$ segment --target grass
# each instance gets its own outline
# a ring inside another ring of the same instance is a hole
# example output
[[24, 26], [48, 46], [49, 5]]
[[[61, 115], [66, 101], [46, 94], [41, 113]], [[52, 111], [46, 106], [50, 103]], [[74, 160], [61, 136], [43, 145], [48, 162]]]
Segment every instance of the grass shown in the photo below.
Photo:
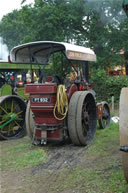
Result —
[[22, 143], [15, 146], [7, 147], [9, 148], [4, 148], [4, 153], [2, 150], [2, 154], [1, 165], [2, 170], [19, 170], [25, 168], [30, 168], [36, 166], [37, 164], [45, 162], [47, 160], [47, 156], [45, 152], [41, 148], [32, 146], [30, 143], [26, 143], [22, 144]]
[[17, 152], [21, 152], [21, 151], [26, 149], [26, 150], [30, 148], [30, 144], [28, 143], [23, 143], [25, 144], [20, 144], [16, 146], [10, 147], [8, 148], [8, 152], [13, 153]]
[[101, 170], [95, 169], [91, 169], [85, 168], [87, 169], [82, 169], [78, 167], [67, 176], [66, 179], [65, 183], [62, 186], [60, 190], [61, 193], [64, 190], [73, 189], [73, 188], [79, 192], [84, 193], [93, 193], [91, 192], [102, 193], [104, 192], [109, 193], [116, 193], [125, 192], [126, 186], [125, 181], [122, 174], [121, 170], [114, 172], [110, 172], [106, 174]]
[[[93, 143], [89, 148], [88, 155], [90, 154], [90, 155], [94, 154], [92, 155], [104, 156], [108, 154], [109, 154], [109, 152], [115, 149], [118, 149], [119, 151], [119, 124], [111, 123], [110, 127], [106, 129], [97, 129], [96, 135], [95, 139]], [[110, 150], [108, 149], [111, 148]]]
[[[65, 168], [57, 170], [45, 171], [42, 170], [34, 175], [25, 177], [26, 183], [21, 187], [21, 191], [18, 193], [28, 193], [33, 192], [44, 193], [44, 192], [51, 193], [63, 193], [67, 192], [81, 193], [128, 193], [128, 185], [125, 180], [123, 173], [120, 159], [119, 144], [119, 124], [111, 123], [110, 127], [102, 130], [97, 130], [94, 142], [85, 150], [85, 155], [81, 158], [81, 162], [77, 165], [70, 168]], [[40, 147], [36, 147], [31, 145], [30, 141], [26, 141], [22, 142], [23, 138], [17, 145], [8, 146], [8, 142], [3, 149], [4, 153], [2, 155], [2, 170], [5, 171], [10, 170], [8, 171], [23, 170], [23, 172], [25, 168], [32, 168], [37, 165], [41, 163], [41, 164], [47, 161], [47, 154], [49, 151], [48, 147], [46, 148]], [[40, 189], [37, 188], [40, 187]]]
[[[75, 190], [75, 192], [86, 193], [127, 193], [128, 191], [128, 186], [125, 181], [120, 161], [119, 153], [119, 125], [117, 124], [111, 123], [110, 127], [106, 129], [102, 130], [97, 130], [97, 131], [94, 143], [88, 148], [86, 154], [84, 158], [85, 162], [85, 165], [83, 164], [75, 168], [69, 172], [69, 171], [64, 170], [60, 172], [61, 173], [57, 175], [57, 183], [52, 186], [51, 189], [55, 193], [57, 188], [58, 192], [64, 192], [62, 191], [68, 192], [68, 190], [76, 189]], [[86, 162], [88, 163], [89, 160], [90, 162], [87, 166]]]

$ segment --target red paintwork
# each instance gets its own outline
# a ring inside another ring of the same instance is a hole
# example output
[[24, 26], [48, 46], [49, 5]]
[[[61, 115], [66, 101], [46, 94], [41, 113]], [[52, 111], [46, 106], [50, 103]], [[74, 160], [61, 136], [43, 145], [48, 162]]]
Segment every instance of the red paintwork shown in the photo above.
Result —
[[56, 95], [57, 89], [57, 85], [54, 83], [39, 83], [41, 84], [37, 83], [39, 84], [30, 84], [26, 85], [25, 90], [26, 93], [33, 94], [51, 94], [55, 93]]
[[[46, 135], [46, 139], [45, 140], [47, 141], [52, 140], [56, 140], [54, 141], [58, 140], [62, 140], [63, 139], [62, 130], [61, 128], [61, 130], [59, 129], [55, 130], [50, 130], [42, 131], [47, 133], [44, 135]], [[44, 137], [42, 134], [42, 132], [40, 129], [36, 129], [36, 131], [35, 135], [38, 140], [39, 140], [43, 139], [41, 138]]]
[[[27, 85], [26, 88], [27, 92], [31, 93], [30, 94], [30, 102], [31, 108], [34, 114], [34, 119], [36, 123], [37, 124], [42, 125], [40, 124], [52, 125], [59, 124], [61, 122], [62, 124], [62, 121], [58, 121], [58, 120], [54, 118], [53, 111], [56, 101], [56, 97], [57, 85], [55, 84], [34, 84], [32, 85]], [[50, 101], [46, 103], [47, 102], [34, 102], [33, 103], [32, 98], [50, 98]]]
[[[62, 134], [61, 136], [62, 130], [61, 128], [60, 130], [60, 126], [63, 127], [64, 123], [64, 121], [57, 120], [54, 116], [53, 111], [56, 101], [57, 85], [54, 83], [44, 83], [40, 84], [30, 84], [26, 85], [25, 90], [26, 92], [30, 94], [30, 103], [31, 109], [34, 115], [34, 119], [37, 127], [36, 130], [36, 138], [41, 140], [42, 137], [41, 132], [45, 130], [46, 130], [47, 136], [46, 134], [47, 138], [46, 140], [53, 139], [62, 139]], [[33, 102], [33, 98], [48, 98], [51, 100], [48, 102]], [[47, 127], [48, 125], [48, 131], [47, 129], [46, 125]], [[50, 129], [51, 127], [51, 131]]]
[[63, 136], [62, 135], [62, 129], [60, 130], [59, 128], [58, 130], [48, 131], [47, 134], [47, 139], [50, 140], [59, 140], [57, 139], [61, 140]]
[[39, 111], [34, 111], [34, 109], [32, 109], [33, 112], [35, 117], [34, 118], [35, 122], [37, 123], [35, 124], [41, 125], [45, 124], [50, 126], [51, 125], [52, 126], [60, 124], [60, 123], [63, 124], [63, 122], [58, 120], [54, 118], [53, 112], [49, 112], [48, 109], [46, 113], [46, 110], [44, 113], [43, 109], [39, 109]]
[[84, 84], [80, 84], [79, 89], [80, 91], [84, 91], [87, 90], [87, 86]]
[[[31, 109], [33, 109], [35, 111], [43, 111], [41, 110], [46, 111], [53, 111], [55, 103], [56, 103], [56, 95], [55, 93], [51, 94], [53, 93], [49, 94], [35, 94], [37, 95], [33, 94], [30, 94], [30, 99]], [[50, 98], [50, 102], [45, 103], [47, 102], [33, 102], [32, 99], [34, 98]]]
[[97, 119], [101, 119], [102, 117], [103, 112], [102, 103], [97, 103]]
[[[56, 103], [57, 85], [58, 84], [52, 83], [40, 83], [38, 84], [27, 84], [25, 88], [26, 93], [29, 93], [30, 95], [30, 103], [31, 109], [34, 115], [34, 119], [36, 124], [36, 134], [35, 134], [37, 139], [42, 140], [45, 138], [46, 141], [51, 140], [62, 140], [63, 138], [64, 128], [67, 128], [67, 122], [65, 117], [65, 120], [58, 120], [54, 117], [53, 110]], [[84, 83], [78, 84], [72, 83], [71, 86], [66, 89], [68, 101], [69, 103], [72, 96], [74, 92], [79, 91], [91, 90], [90, 89], [90, 87]], [[48, 98], [51, 100], [47, 102], [33, 102], [33, 98]], [[98, 105], [97, 107], [98, 117], [100, 118], [102, 114], [101, 110], [102, 105]]]
[[76, 84], [72, 84], [70, 88], [69, 86], [67, 89], [67, 95], [68, 101], [69, 101], [74, 92], [78, 91], [78, 86]]
[[53, 80], [52, 76], [48, 76], [47, 78], [48, 80], [46, 81], [51, 82]]
[[41, 130], [36, 129], [35, 135], [37, 139], [41, 139]]

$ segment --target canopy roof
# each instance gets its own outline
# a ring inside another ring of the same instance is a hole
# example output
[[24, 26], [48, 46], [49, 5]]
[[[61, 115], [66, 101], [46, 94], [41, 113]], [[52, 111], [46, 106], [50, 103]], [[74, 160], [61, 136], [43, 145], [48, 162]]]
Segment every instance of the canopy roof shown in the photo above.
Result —
[[92, 61], [96, 61], [96, 56], [94, 52], [94, 51], [89, 48], [87, 48], [80, 46], [75, 45], [67, 43], [60, 42], [46, 41], [36, 41], [38, 42], [34, 42], [23, 44], [19, 46], [13, 48], [10, 53], [10, 59], [12, 63], [19, 63], [26, 64], [30, 63], [37, 64], [37, 62], [41, 64], [47, 64], [48, 62], [49, 56], [54, 53], [60, 51], [64, 51], [65, 55], [66, 55], [67, 59], [71, 60]]

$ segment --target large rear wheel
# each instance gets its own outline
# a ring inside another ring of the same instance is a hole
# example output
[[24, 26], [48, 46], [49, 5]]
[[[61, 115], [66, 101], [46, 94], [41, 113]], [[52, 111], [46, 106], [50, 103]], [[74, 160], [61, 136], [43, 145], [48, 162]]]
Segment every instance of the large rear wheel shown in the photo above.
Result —
[[120, 101], [120, 149], [122, 150], [121, 153], [121, 157], [123, 169], [124, 175], [126, 179], [127, 183], [128, 181], [128, 88], [124, 88], [121, 90]]
[[25, 133], [25, 126], [24, 128], [25, 118], [26, 105], [25, 103], [20, 97], [16, 96], [2, 96], [4, 97], [0, 97], [0, 137], [3, 139], [12, 139], [22, 137]]
[[96, 132], [96, 106], [94, 97], [91, 92], [85, 91], [77, 91], [79, 92], [75, 92], [72, 96], [69, 104], [68, 121], [68, 125], [69, 135], [72, 141], [75, 145], [86, 145], [92, 142]]

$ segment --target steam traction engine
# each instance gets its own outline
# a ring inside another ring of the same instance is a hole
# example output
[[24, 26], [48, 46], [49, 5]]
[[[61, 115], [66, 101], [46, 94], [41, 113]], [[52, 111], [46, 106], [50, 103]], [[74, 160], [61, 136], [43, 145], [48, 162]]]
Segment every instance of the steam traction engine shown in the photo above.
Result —
[[[0, 140], [3, 139], [8, 139], [6, 140], [19, 138], [25, 135], [26, 132], [25, 127], [25, 118], [26, 106], [26, 102], [29, 96], [25, 95], [24, 94], [24, 85], [27, 81], [27, 77], [26, 76], [28, 71], [34, 72], [35, 70], [38, 71], [38, 66], [33, 64], [34, 65], [24, 64], [16, 64], [8, 62], [0, 61]], [[20, 81], [19, 79], [18, 77], [20, 77]]]
[[110, 113], [108, 104], [105, 102], [103, 102], [96, 104], [95, 97], [95, 93], [92, 89], [92, 85], [88, 81], [88, 61], [96, 61], [96, 56], [91, 49], [87, 48], [66, 43], [59, 42], [43, 41], [26, 44], [16, 47], [11, 51], [11, 61], [15, 63], [30, 63], [34, 64], [36, 63], [40, 66], [48, 64], [51, 55], [57, 52], [63, 52], [68, 63], [73, 68], [75, 63], [79, 61], [81, 64], [80, 68], [76, 70], [77, 76], [74, 80], [70, 80], [67, 85], [66, 79], [65, 81], [56, 76], [45, 76], [43, 70], [41, 70], [40, 75], [39, 83], [27, 84], [25, 89], [26, 93], [30, 93], [30, 100], [29, 100], [26, 112], [26, 126], [29, 137], [35, 142], [38, 143], [45, 144], [50, 141], [61, 141], [65, 138], [69, 137], [75, 145], [86, 145], [92, 141], [94, 137], [96, 132], [97, 118], [102, 129], [108, 126], [110, 121]]

